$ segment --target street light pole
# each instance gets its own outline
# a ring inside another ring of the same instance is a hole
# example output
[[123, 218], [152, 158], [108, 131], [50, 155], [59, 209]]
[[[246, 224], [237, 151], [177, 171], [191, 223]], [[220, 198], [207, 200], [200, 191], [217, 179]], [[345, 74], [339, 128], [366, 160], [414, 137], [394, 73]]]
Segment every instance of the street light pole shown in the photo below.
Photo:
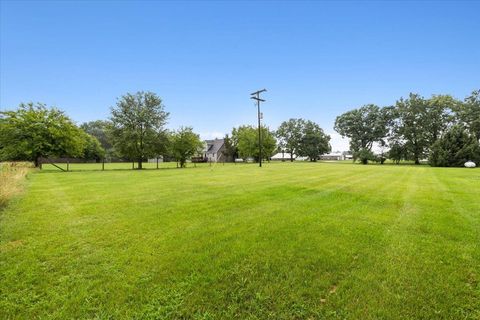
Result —
[[251, 94], [251, 99], [252, 99], [256, 100], [257, 104], [257, 108], [258, 126], [259, 149], [259, 167], [262, 167], [262, 145], [261, 126], [261, 121], [260, 102], [264, 102], [266, 101], [260, 98], [260, 93], [268, 91], [266, 89], [262, 89]]

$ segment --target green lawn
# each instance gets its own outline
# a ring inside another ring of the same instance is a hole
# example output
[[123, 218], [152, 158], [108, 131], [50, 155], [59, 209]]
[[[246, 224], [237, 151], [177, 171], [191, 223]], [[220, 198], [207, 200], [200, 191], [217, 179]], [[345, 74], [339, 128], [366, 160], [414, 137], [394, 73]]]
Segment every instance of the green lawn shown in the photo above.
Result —
[[24, 195], [13, 200], [5, 211], [0, 213], [0, 318], [17, 318], [182, 319], [345, 319], [480, 319], [480, 170], [386, 165], [361, 165], [326, 163], [277, 163], [258, 168], [255, 164], [203, 166], [187, 169], [88, 171], [61, 172], [44, 170], [29, 175]]

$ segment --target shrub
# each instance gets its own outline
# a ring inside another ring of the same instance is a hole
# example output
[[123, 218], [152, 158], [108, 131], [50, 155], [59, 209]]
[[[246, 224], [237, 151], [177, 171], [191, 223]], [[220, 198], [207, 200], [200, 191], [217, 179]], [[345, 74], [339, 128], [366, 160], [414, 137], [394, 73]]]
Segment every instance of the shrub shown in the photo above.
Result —
[[372, 151], [364, 148], [359, 151], [354, 153], [354, 159], [358, 159], [363, 164], [367, 164], [369, 160], [370, 161], [374, 161], [376, 158]]

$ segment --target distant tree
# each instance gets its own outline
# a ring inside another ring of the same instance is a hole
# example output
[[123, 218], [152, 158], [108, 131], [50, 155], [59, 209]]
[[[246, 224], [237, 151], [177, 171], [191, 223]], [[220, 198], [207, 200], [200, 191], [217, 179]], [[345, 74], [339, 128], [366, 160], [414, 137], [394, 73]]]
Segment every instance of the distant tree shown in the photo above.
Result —
[[404, 145], [399, 142], [396, 141], [390, 145], [390, 148], [386, 156], [397, 164], [399, 164], [401, 160], [405, 159], [408, 157], [406, 155], [406, 151]]
[[360, 157], [363, 163], [370, 160], [370, 154], [373, 146], [380, 147], [381, 155], [375, 161], [383, 162], [387, 157], [398, 163], [403, 159], [408, 160], [414, 160], [417, 165], [432, 152], [432, 148], [438, 139], [456, 123], [465, 126], [476, 139], [480, 140], [480, 90], [476, 90], [463, 103], [448, 95], [434, 95], [428, 100], [417, 94], [410, 93], [408, 98], [399, 98], [394, 106], [379, 108], [374, 105], [367, 105], [361, 108], [349, 111], [336, 118], [335, 125], [335, 130], [345, 137], [349, 138], [354, 161]]
[[235, 142], [234, 139], [227, 134], [224, 138], [224, 143], [225, 149], [224, 147], [223, 155], [227, 160], [228, 161], [233, 161], [237, 158], [238, 154], [238, 150]]
[[404, 159], [409, 159], [413, 160], [418, 164], [421, 158], [425, 157], [429, 154], [431, 147], [438, 139], [452, 124], [454, 119], [452, 111], [460, 102], [448, 95], [433, 95], [430, 99], [426, 99], [416, 94], [410, 94], [408, 99], [402, 99], [398, 100], [392, 113], [394, 118], [391, 124], [391, 129], [389, 137], [389, 142], [391, 146], [395, 145], [396, 151], [400, 151], [397, 146], [401, 145], [404, 150], [401, 152]]
[[438, 140], [448, 127], [450, 125], [453, 123], [454, 119], [452, 112], [452, 110], [456, 108], [461, 102], [455, 99], [449, 95], [433, 95], [427, 102], [427, 109], [426, 113], [428, 122], [423, 125], [428, 132], [428, 144], [431, 146]]
[[356, 159], [359, 159], [362, 164], [367, 164], [369, 160], [370, 161], [374, 161], [377, 160], [375, 156], [372, 151], [365, 148], [363, 148], [353, 154]]
[[[259, 149], [258, 132], [258, 128], [251, 126], [241, 126], [232, 130], [232, 139], [237, 142], [238, 153], [240, 157], [245, 159], [251, 157], [258, 161], [259, 157]], [[268, 159], [270, 158], [275, 150], [276, 144], [276, 140], [273, 133], [266, 127], [262, 125], [261, 129], [262, 139], [262, 157]]]
[[396, 134], [402, 137], [406, 149], [409, 153], [416, 164], [419, 164], [421, 159], [426, 156], [432, 136], [428, 129], [430, 121], [428, 118], [428, 101], [419, 95], [411, 93], [408, 99], [404, 99], [402, 98], [395, 103], [399, 118], [399, 122]]
[[[261, 127], [262, 141], [262, 153], [263, 159], [265, 159], [269, 160], [273, 156], [277, 146], [277, 141], [275, 137], [275, 133], [272, 131], [270, 131], [268, 127], [264, 126]], [[257, 160], [258, 158], [258, 153], [256, 156]], [[258, 128], [257, 131], [258, 133]]]
[[86, 122], [80, 125], [80, 128], [90, 135], [96, 138], [100, 143], [103, 149], [108, 150], [112, 149], [113, 145], [108, 134], [108, 130], [111, 125], [110, 121], [100, 120]]
[[195, 134], [192, 127], [181, 127], [180, 129], [172, 133], [171, 140], [171, 151], [176, 161], [180, 163], [180, 167], [182, 168], [186, 166], [186, 161], [199, 152], [199, 150], [203, 148], [203, 144], [198, 134]]
[[391, 108], [384, 108], [382, 109], [375, 105], [371, 104], [347, 112], [337, 117], [335, 123], [334, 129], [343, 137], [348, 137], [350, 140], [350, 148], [353, 153], [354, 160], [358, 159], [358, 155], [365, 155], [372, 151], [373, 143], [383, 141], [387, 136], [390, 128], [389, 124], [391, 121]]
[[456, 115], [458, 122], [464, 125], [468, 129], [471, 134], [475, 135], [476, 139], [480, 141], [480, 90], [474, 90], [470, 96], [465, 99], [464, 103], [458, 104], [454, 107], [454, 111]]
[[306, 124], [306, 121], [302, 119], [296, 119], [292, 118], [287, 121], [282, 122], [276, 132], [276, 136], [278, 140], [278, 143], [281, 149], [286, 151], [290, 153], [290, 159], [293, 163], [294, 158], [294, 154], [298, 153], [299, 148], [303, 138]]
[[97, 138], [89, 134], [85, 133], [85, 140], [86, 142], [84, 150], [83, 158], [86, 160], [94, 160], [98, 162], [102, 160], [105, 156], [105, 151], [100, 143]]
[[16, 111], [4, 111], [0, 112], [0, 160], [21, 160], [34, 161], [35, 166], [39, 166], [39, 158], [52, 156], [61, 157], [82, 157], [86, 144], [85, 135], [82, 130], [75, 125], [71, 119], [66, 116], [63, 112], [55, 108], [48, 108], [45, 104], [39, 103], [35, 104], [31, 103], [25, 104], [22, 103]]
[[153, 145], [152, 147], [154, 151], [154, 153], [152, 157], [157, 158], [161, 156], [165, 157], [163, 159], [168, 158], [168, 154], [171, 149], [172, 139], [172, 133], [167, 130], [163, 130], [163, 131], [158, 132], [157, 139], [153, 141]]
[[432, 166], [449, 167], [460, 167], [464, 165], [464, 163], [470, 160], [480, 164], [480, 146], [478, 141], [475, 136], [471, 134], [461, 125], [455, 125], [440, 138], [432, 147], [432, 151], [429, 158], [429, 161]]
[[111, 113], [111, 125], [109, 129], [115, 149], [123, 156], [138, 162], [138, 169], [142, 169], [142, 161], [149, 157], [157, 157], [165, 149], [165, 145], [162, 145], [165, 135], [164, 126], [169, 115], [164, 109], [161, 98], [154, 93], [150, 92], [138, 92], [134, 94], [127, 93], [118, 100], [116, 107], [112, 108]]
[[309, 120], [304, 122], [304, 128], [302, 129], [301, 138], [300, 142], [298, 146], [298, 155], [302, 156], [306, 156], [310, 158], [310, 161], [316, 161], [319, 155], [329, 152], [332, 149], [329, 143], [330, 139], [330, 136], [325, 134], [322, 128], [317, 124]]
[[238, 151], [239, 156], [244, 159], [251, 157], [253, 158], [258, 152], [258, 134], [256, 130], [253, 126], [240, 126], [237, 128], [232, 128], [232, 136], [233, 140], [237, 141], [237, 145]]

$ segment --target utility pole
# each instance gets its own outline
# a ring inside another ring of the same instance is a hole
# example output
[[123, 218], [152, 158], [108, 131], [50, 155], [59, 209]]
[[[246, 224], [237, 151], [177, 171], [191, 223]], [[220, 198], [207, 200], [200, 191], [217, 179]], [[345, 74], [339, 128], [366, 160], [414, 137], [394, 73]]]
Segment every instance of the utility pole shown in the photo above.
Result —
[[258, 127], [259, 143], [259, 167], [262, 167], [262, 145], [261, 126], [261, 121], [262, 115], [260, 111], [260, 102], [264, 102], [266, 101], [260, 98], [260, 93], [268, 91], [266, 89], [262, 89], [251, 94], [251, 99], [252, 99], [256, 100], [257, 104]]

